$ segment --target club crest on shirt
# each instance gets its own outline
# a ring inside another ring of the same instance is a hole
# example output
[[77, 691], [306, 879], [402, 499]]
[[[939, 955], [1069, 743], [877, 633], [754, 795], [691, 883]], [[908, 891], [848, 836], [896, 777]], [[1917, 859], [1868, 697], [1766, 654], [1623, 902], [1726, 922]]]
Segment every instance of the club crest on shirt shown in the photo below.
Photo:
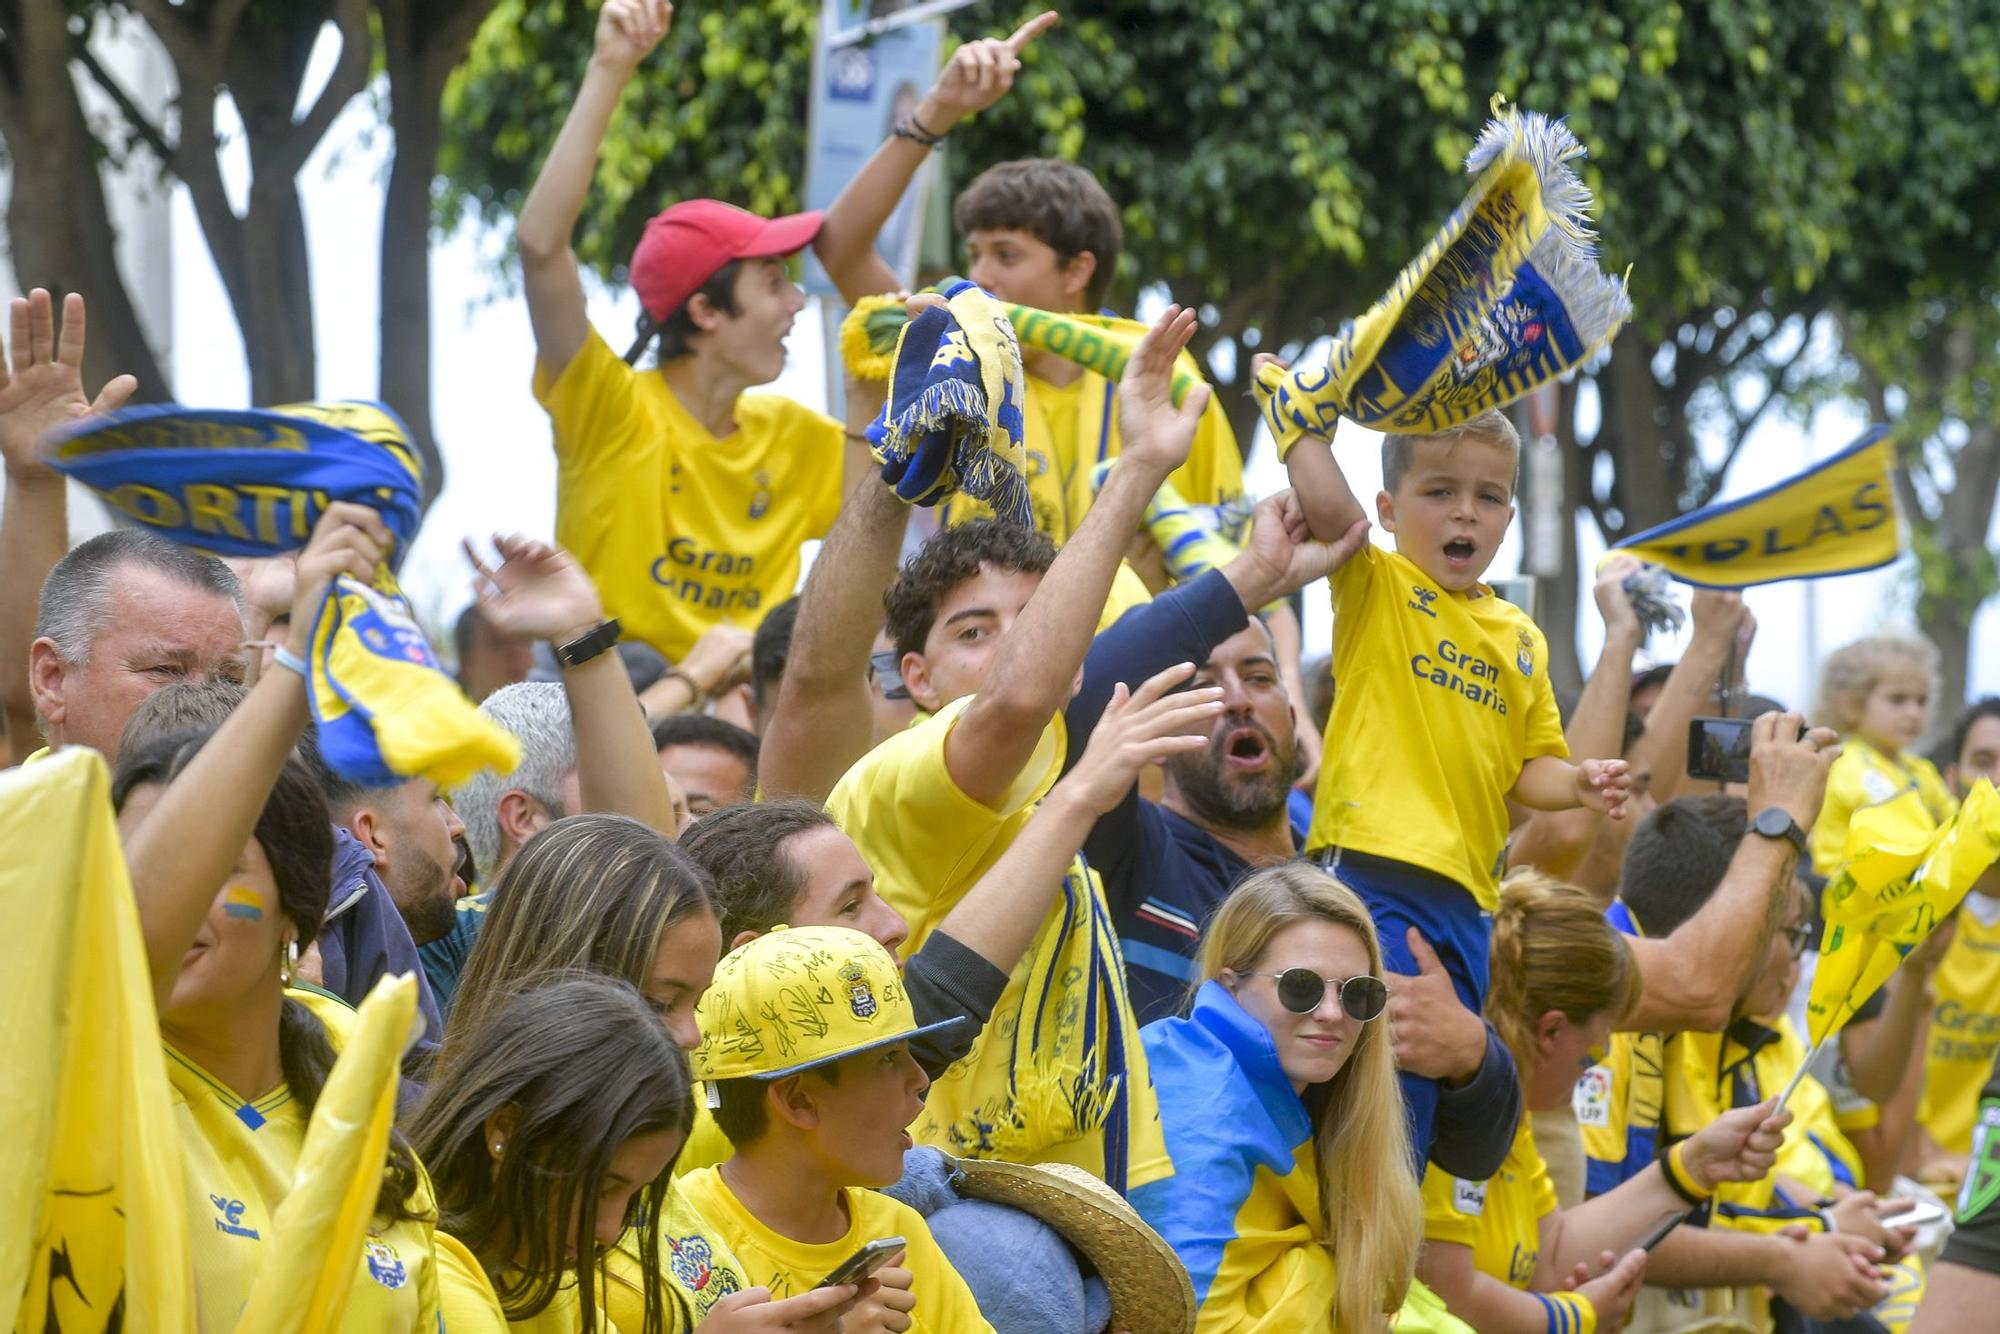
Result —
[[754, 490], [748, 510], [748, 517], [753, 520], [762, 518], [769, 510], [772, 499], [771, 477], [767, 470], [759, 469], [753, 475]]
[[382, 1242], [370, 1241], [364, 1244], [364, 1258], [370, 1277], [383, 1287], [393, 1290], [401, 1288], [408, 1280], [408, 1272], [393, 1246]]
[[705, 1316], [716, 1302], [740, 1288], [734, 1272], [714, 1266], [712, 1249], [706, 1239], [697, 1234], [667, 1240], [670, 1274], [694, 1299], [698, 1316]]
[[1608, 1128], [1610, 1123], [1610, 1106], [1613, 1084], [1613, 1075], [1609, 1068], [1597, 1064], [1583, 1074], [1573, 1090], [1572, 1107], [1579, 1127]]
[[253, 1228], [242, 1226], [240, 1222], [247, 1206], [240, 1200], [212, 1194], [207, 1198], [222, 1216], [214, 1221], [216, 1229], [229, 1234], [255, 1240], [261, 1239], [259, 1233]]
[[871, 1019], [877, 1012], [877, 1003], [861, 965], [856, 962], [850, 962], [839, 971], [839, 975], [848, 986], [848, 1000], [851, 1011], [858, 1019]]
[[1432, 605], [1439, 595], [1436, 589], [1417, 584], [1412, 584], [1412, 598], [1408, 604], [1410, 608], [1434, 619], [1438, 616]]
[[1532, 678], [1534, 672], [1533, 639], [1530, 633], [1524, 626], [1517, 630], [1517, 654], [1516, 663], [1523, 676]]
[[1482, 1216], [1487, 1193], [1487, 1182], [1454, 1178], [1453, 1208], [1458, 1213], [1475, 1217]]

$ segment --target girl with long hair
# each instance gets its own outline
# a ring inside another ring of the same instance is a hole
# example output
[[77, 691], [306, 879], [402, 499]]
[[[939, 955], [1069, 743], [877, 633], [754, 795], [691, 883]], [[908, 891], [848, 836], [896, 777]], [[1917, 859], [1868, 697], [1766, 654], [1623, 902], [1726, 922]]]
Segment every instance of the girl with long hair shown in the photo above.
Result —
[[1202, 938], [1198, 985], [1187, 1017], [1160, 1020], [1142, 1029], [1175, 1174], [1134, 1191], [1131, 1201], [1187, 1264], [1200, 1306], [1198, 1329], [1382, 1331], [1409, 1291], [1419, 1243], [1420, 1210], [1404, 1112], [1385, 1027], [1374, 1022], [1387, 1004], [1380, 946], [1367, 910], [1354, 892], [1317, 867], [1293, 862], [1245, 878], [1220, 906]]
[[[291, 989], [297, 958], [319, 929], [331, 888], [333, 840], [325, 798], [293, 752], [308, 719], [305, 683], [295, 669], [269, 671], [220, 728], [156, 735], [125, 746], [113, 782], [174, 1096], [193, 1249], [195, 1291], [203, 1329], [231, 1329], [261, 1266], [276, 1212], [293, 1186], [310, 1118], [352, 1014], [340, 1001]], [[343, 1329], [430, 1332], [437, 1327], [437, 1299], [428, 1184], [406, 1145], [393, 1134], [369, 1237], [355, 1253]], [[302, 656], [326, 583], [338, 572], [370, 579], [390, 538], [374, 511], [338, 503], [329, 508], [299, 562], [289, 653]]]
[[[1728, 1111], [1633, 1178], [1573, 1209], [1561, 1210], [1525, 1115], [1501, 1171], [1485, 1182], [1460, 1180], [1432, 1165], [1424, 1178], [1424, 1245], [1417, 1272], [1455, 1314], [1485, 1334], [1543, 1334], [1548, 1328], [1619, 1328], [1643, 1282], [1646, 1252], [1638, 1246], [1662, 1224], [1713, 1195], [1720, 1182], [1758, 1180], [1771, 1170], [1790, 1117], [1763, 1104]], [[1614, 1027], [1637, 1006], [1642, 981], [1628, 946], [1589, 893], [1532, 870], [1517, 870], [1504, 879], [1494, 920], [1487, 1015], [1514, 1055], [1528, 1111], [1551, 1111], [1569, 1105], [1579, 1078], [1598, 1064]]]
[[624, 1334], [660, 1334], [694, 1325], [688, 1301], [659, 1274], [657, 1241], [671, 1164], [693, 1120], [688, 1060], [636, 990], [615, 978], [581, 973], [527, 978], [511, 991], [491, 992], [470, 1026], [458, 1025], [433, 1065], [426, 1095], [411, 1125], [411, 1139], [433, 1173], [439, 1212], [437, 1244], [445, 1325], [454, 1334], [498, 1334], [509, 1327], [560, 1334], [601, 1328], [599, 1284], [576, 1279], [598, 1273], [604, 1252], [631, 1226], [642, 1239], [641, 1319]]
[[[463, 975], [447, 1029], [445, 1051], [476, 1042], [475, 1034], [489, 1029], [523, 978], [558, 971], [583, 972], [621, 981], [642, 999], [663, 1036], [685, 1052], [700, 1044], [693, 1013], [723, 953], [709, 878], [677, 845], [638, 821], [600, 813], [559, 819], [529, 839], [505, 870]], [[832, 1329], [857, 1295], [853, 1286], [810, 1292], [773, 1303], [764, 1289], [744, 1287], [726, 1242], [708, 1232], [665, 1187], [638, 1210], [645, 1226], [630, 1227], [603, 1254], [603, 1281], [597, 1296], [616, 1329], [634, 1334], [657, 1308], [671, 1330], [697, 1323], [706, 1334], [767, 1328]], [[663, 1281], [680, 1289], [669, 1298], [656, 1296]]]

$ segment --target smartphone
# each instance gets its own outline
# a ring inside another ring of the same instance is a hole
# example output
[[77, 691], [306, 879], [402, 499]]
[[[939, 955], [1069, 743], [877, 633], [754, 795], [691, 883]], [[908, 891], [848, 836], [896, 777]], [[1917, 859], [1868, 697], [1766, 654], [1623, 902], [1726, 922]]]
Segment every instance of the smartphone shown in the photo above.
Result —
[[1886, 1227], [1903, 1228], [1907, 1227], [1924, 1228], [1941, 1221], [1950, 1216], [1950, 1210], [1942, 1204], [1929, 1201], [1918, 1200], [1912, 1202], [1909, 1209], [1903, 1213], [1881, 1217], [1879, 1221]]
[[823, 1288], [862, 1283], [907, 1246], [906, 1240], [899, 1235], [871, 1240], [825, 1276], [817, 1286]]
[[1696, 717], [1689, 722], [1687, 773], [1693, 779], [1741, 783], [1748, 782], [1752, 723], [1749, 719]]

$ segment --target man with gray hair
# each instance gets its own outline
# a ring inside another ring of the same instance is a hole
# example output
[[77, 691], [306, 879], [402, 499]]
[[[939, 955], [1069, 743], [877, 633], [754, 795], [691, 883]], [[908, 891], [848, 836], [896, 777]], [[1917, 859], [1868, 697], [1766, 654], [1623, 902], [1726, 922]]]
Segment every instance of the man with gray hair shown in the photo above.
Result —
[[238, 579], [221, 561], [177, 546], [141, 529], [119, 529], [88, 539], [59, 560], [43, 583], [23, 680], [17, 666], [0, 672], [9, 716], [17, 716], [18, 695], [24, 685], [38, 726], [47, 746], [85, 745], [116, 761], [121, 733], [139, 705], [156, 690], [181, 681], [243, 680], [245, 655]]

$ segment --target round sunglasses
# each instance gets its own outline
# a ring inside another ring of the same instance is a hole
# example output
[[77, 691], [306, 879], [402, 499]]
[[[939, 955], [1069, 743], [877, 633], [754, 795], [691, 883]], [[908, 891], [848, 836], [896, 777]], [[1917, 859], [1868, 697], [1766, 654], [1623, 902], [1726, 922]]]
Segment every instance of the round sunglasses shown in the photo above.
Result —
[[1276, 973], [1246, 974], [1250, 976], [1266, 976], [1276, 979], [1278, 999], [1287, 1010], [1299, 1014], [1310, 1014], [1319, 1007], [1329, 986], [1334, 988], [1342, 1013], [1359, 1022], [1370, 1021], [1381, 1016], [1390, 991], [1381, 978], [1365, 975], [1339, 980], [1328, 979], [1307, 968], [1295, 967]]

